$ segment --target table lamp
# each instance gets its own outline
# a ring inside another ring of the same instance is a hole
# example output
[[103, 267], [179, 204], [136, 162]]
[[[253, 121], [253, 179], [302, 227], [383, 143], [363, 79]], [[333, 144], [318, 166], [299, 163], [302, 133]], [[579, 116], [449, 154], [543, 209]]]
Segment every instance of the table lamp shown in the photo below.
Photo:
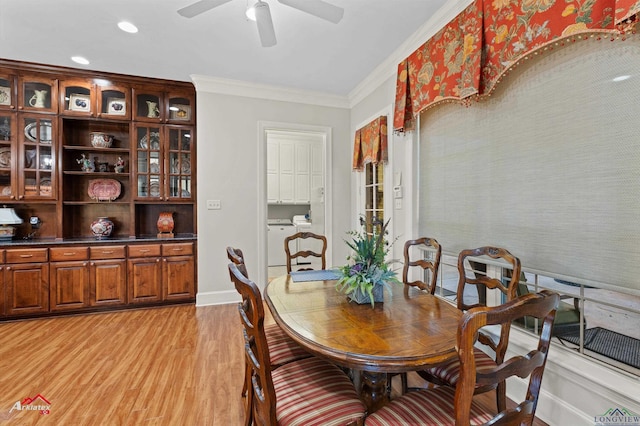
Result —
[[9, 208], [5, 206], [5, 207], [0, 208], [0, 241], [7, 240], [11, 240], [15, 234], [15, 227], [10, 225], [15, 225], [22, 224], [23, 220], [18, 216], [13, 208]]

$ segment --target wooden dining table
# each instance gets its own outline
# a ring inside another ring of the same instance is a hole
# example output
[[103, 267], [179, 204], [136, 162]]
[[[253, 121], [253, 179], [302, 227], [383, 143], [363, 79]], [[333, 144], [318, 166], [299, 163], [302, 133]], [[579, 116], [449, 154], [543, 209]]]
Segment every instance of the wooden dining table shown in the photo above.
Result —
[[455, 347], [458, 323], [462, 315], [461, 311], [445, 300], [415, 288], [401, 284], [391, 284], [391, 293], [385, 290], [383, 303], [359, 305], [350, 301], [346, 295], [335, 289], [336, 280], [306, 281], [294, 282], [289, 274], [272, 280], [265, 289], [265, 300], [277, 324], [293, 339], [314, 355], [325, 358], [338, 365], [362, 372], [360, 394], [369, 411], [373, 412], [388, 402], [387, 374], [420, 370], [448, 361], [457, 356]]

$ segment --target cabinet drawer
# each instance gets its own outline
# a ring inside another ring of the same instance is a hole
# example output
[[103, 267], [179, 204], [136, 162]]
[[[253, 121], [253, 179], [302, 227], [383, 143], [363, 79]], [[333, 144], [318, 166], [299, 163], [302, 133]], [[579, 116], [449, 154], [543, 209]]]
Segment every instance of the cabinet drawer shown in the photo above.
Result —
[[134, 245], [128, 246], [129, 257], [149, 257], [160, 256], [161, 252], [161, 248], [159, 244], [153, 245]]
[[125, 246], [97, 246], [95, 247], [90, 247], [90, 259], [108, 259], [125, 258]]
[[176, 243], [172, 244], [162, 244], [162, 256], [172, 256], [189, 255], [193, 255], [193, 243]]
[[4, 249], [0, 249], [0, 263], [4, 263], [5, 261], [5, 251]]
[[50, 248], [50, 260], [53, 261], [87, 260], [88, 258], [88, 247], [77, 247], [62, 247]]
[[38, 248], [36, 249], [8, 249], [6, 252], [6, 263], [10, 264], [13, 263], [21, 263], [42, 262], [46, 262], [48, 259], [48, 248]]

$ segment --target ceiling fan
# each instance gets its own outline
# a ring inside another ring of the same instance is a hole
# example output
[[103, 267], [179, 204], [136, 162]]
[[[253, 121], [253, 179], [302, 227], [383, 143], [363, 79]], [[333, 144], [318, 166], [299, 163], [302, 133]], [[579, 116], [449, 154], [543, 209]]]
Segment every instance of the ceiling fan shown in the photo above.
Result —
[[[294, 8], [317, 17], [333, 23], [338, 23], [342, 18], [344, 13], [344, 9], [321, 0], [276, 0], [280, 3]], [[262, 46], [269, 47], [276, 44], [276, 38], [270, 11], [269, 6], [265, 1], [260, 0], [252, 7], [255, 11], [255, 19]], [[177, 11], [179, 15], [189, 18], [194, 17], [209, 10], [231, 1], [232, 0], [200, 0]]]

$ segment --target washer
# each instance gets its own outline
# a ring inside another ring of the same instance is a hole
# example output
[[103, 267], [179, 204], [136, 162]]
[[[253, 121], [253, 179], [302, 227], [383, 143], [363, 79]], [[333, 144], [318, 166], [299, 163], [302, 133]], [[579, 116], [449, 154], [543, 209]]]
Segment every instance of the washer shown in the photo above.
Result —
[[267, 223], [268, 235], [268, 266], [282, 266], [286, 265], [286, 254], [284, 248], [284, 242], [285, 238], [296, 233], [296, 228], [290, 219], [268, 219]]

